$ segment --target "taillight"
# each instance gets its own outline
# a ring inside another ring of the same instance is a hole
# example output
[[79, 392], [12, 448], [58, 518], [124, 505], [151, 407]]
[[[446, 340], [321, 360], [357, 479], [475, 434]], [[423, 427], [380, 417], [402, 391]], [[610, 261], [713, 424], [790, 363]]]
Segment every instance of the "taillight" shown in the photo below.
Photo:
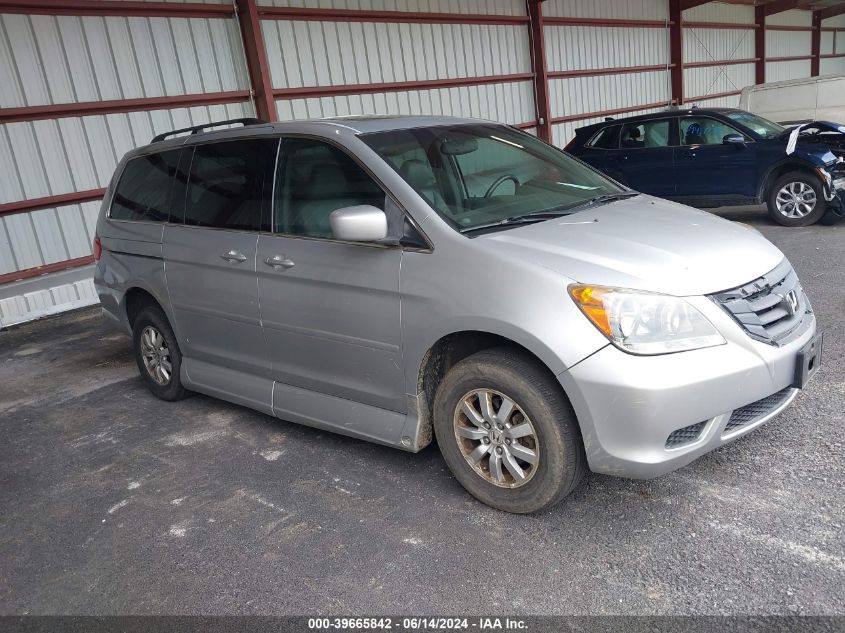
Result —
[[568, 152], [575, 147], [577, 139], [577, 137], [575, 137], [565, 146], [564, 151]]
[[95, 236], [93, 242], [93, 257], [95, 262], [97, 262], [101, 259], [102, 253], [102, 245], [99, 236]]

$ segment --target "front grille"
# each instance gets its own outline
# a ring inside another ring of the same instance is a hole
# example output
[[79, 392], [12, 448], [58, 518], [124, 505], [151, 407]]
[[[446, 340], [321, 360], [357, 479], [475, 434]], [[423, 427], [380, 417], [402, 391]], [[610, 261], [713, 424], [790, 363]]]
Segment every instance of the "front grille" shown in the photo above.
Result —
[[789, 397], [793, 387], [788, 387], [780, 391], [771, 395], [737, 409], [733, 411], [725, 428], [723, 434], [728, 434], [738, 429], [753, 423], [761, 419], [782, 405]]
[[699, 438], [707, 422], [705, 421], [676, 430], [667, 437], [665, 448], [676, 448], [683, 445], [691, 443]]
[[774, 345], [784, 344], [802, 323], [806, 315], [813, 311], [799, 283], [797, 276], [788, 261], [784, 259], [775, 269], [759, 278], [742, 286], [710, 296], [735, 319], [740, 323], [752, 338]]

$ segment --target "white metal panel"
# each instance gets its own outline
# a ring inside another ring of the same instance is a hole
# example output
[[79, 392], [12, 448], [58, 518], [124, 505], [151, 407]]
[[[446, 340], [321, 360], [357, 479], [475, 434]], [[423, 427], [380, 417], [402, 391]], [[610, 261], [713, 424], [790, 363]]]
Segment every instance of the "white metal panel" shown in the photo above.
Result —
[[524, 73], [531, 71], [528, 30], [525, 26], [509, 25], [476, 25], [339, 22], [264, 20], [262, 24], [273, 86], [277, 88], [409, 81]]
[[839, 58], [834, 58], [822, 59], [820, 65], [820, 75], [841, 75], [845, 74], [845, 57], [841, 57]]
[[664, 0], [627, 0], [623, 2], [616, 0], [546, 0], [543, 4], [543, 12], [544, 16], [591, 18], [662, 20], [668, 20], [668, 3]]
[[526, 6], [524, 1], [520, 0], [258, 0], [259, 5], [286, 7], [392, 11], [480, 14], [507, 15], [524, 15]]
[[533, 84], [529, 82], [514, 82], [450, 88], [325, 97], [304, 99], [277, 100], [277, 110], [280, 120], [287, 120], [365, 114], [439, 115], [475, 117], [513, 124], [529, 122], [535, 118], [533, 95]]
[[0, 78], [4, 87], [0, 94], [0, 107], [13, 107], [161, 96], [248, 89], [248, 77], [236, 21], [231, 19], [59, 16], [1, 14], [0, 19]]
[[549, 79], [549, 95], [553, 117], [569, 116], [630, 107], [634, 108], [646, 104], [667, 102], [671, 101], [669, 72], [664, 71], [555, 79]]
[[755, 78], [755, 64], [748, 64], [728, 65], [716, 67], [688, 68], [684, 70], [684, 85], [685, 99], [695, 98], [715, 94], [740, 90], [745, 87], [754, 84]]
[[772, 62], [767, 62], [766, 67], [766, 78], [767, 82], [772, 82], [809, 77], [810, 76], [811, 66], [810, 60], [794, 60], [796, 61]]
[[91, 254], [91, 241], [100, 203], [96, 201], [82, 204], [71, 205], [25, 213], [4, 216], [0, 217], [0, 244], [2, 252], [0, 256], [0, 274], [18, 271], [53, 263], [87, 256]]
[[754, 23], [754, 7], [749, 5], [724, 3], [720, 2], [711, 2], [683, 11], [683, 18], [685, 21], [743, 23], [747, 24]]
[[827, 54], [831, 54], [834, 52], [835, 40], [835, 33], [828, 31], [824, 31], [819, 35], [821, 35], [820, 42], [820, 53], [823, 55]]
[[767, 16], [766, 21], [767, 25], [790, 26], [802, 26], [807, 27], [812, 26], [812, 11], [806, 10], [794, 9], [775, 14], [771, 16]]
[[[808, 56], [811, 52], [811, 42], [812, 36], [810, 32], [794, 31], [775, 31], [767, 30], [766, 35], [766, 58], [780, 57]], [[771, 80], [767, 76], [767, 81]]]
[[545, 27], [545, 41], [548, 70], [553, 71], [653, 65], [669, 63], [669, 38], [667, 30], [658, 29], [570, 26], [553, 25]]
[[845, 28], [845, 14], [826, 19], [822, 21], [822, 26], [830, 28]]
[[[553, 144], [559, 147], [564, 147], [575, 137], [575, 130], [596, 123], [603, 121], [605, 117], [595, 117], [586, 119], [556, 124], [552, 126], [552, 140]], [[627, 116], [657, 112], [664, 108], [654, 108], [656, 109], [638, 110], [633, 110], [629, 112], [615, 115], [615, 118], [623, 118]]]
[[755, 58], [755, 41], [754, 30], [737, 29], [685, 28], [683, 40], [684, 63], [732, 60]]

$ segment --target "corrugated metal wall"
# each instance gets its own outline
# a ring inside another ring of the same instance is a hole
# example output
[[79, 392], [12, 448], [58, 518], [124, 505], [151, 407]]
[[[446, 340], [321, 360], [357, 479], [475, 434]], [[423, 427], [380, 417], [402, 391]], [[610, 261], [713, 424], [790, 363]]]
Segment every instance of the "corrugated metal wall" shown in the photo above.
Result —
[[[249, 90], [249, 85], [239, 31], [235, 18], [94, 17], [0, 14], [0, 109]], [[221, 119], [255, 115], [251, 102], [16, 122], [0, 125], [0, 204], [106, 187], [118, 160], [129, 149], [146, 143], [159, 132]], [[0, 216], [0, 276], [89, 255], [99, 201]], [[97, 300], [89, 281], [0, 299], [0, 324], [6, 324], [50, 311], [51, 304]]]
[[833, 74], [845, 74], [845, 15], [827, 19], [822, 22], [823, 29], [830, 29], [832, 30], [822, 32], [821, 51], [822, 55], [838, 55], [841, 57], [829, 58], [822, 58], [820, 64], [820, 74], [824, 75]]
[[[528, 124], [536, 118], [531, 75], [530, 49], [527, 24], [450, 24], [391, 22], [371, 23], [364, 16], [359, 20], [350, 21], [263, 19], [262, 27], [273, 87], [276, 91], [305, 88], [346, 87], [342, 94], [322, 95], [316, 89], [311, 96], [300, 97], [277, 94], [277, 111], [280, 119], [289, 119], [371, 113], [394, 114], [440, 114], [480, 117], [512, 124]], [[308, 8], [320, 7], [339, 9], [435, 12], [512, 16], [525, 16], [526, 3], [521, 0], [498, 0], [446, 2], [441, 0], [351, 2], [341, 0], [308, 2]], [[410, 85], [406, 91], [395, 87], [382, 91], [369, 88], [362, 95], [356, 86], [405, 82], [438, 82], [478, 78], [485, 80], [462, 85], [425, 88]], [[302, 7], [304, 3], [291, 0], [261, 0], [262, 5]], [[512, 76], [499, 81], [489, 81], [493, 76]]]
[[[772, 30], [770, 26], [801, 27], [808, 28], [812, 26], [812, 15], [810, 11], [794, 10], [789, 10], [767, 18], [766, 46], [767, 58], [778, 57], [786, 58], [810, 55], [812, 47], [812, 35], [810, 31]], [[767, 61], [766, 68], [766, 77], [769, 82], [801, 78], [810, 76], [811, 64], [809, 59], [791, 60], [780, 61]]]
[[548, 17], [563, 17], [629, 20], [668, 20], [668, 3], [664, 0], [546, 0], [543, 7], [544, 15]]
[[[616, 110], [616, 116], [624, 116], [627, 108], [631, 112], [644, 112], [647, 104], [668, 104], [671, 100], [670, 74], [668, 68], [626, 72], [625, 68], [669, 66], [669, 44], [668, 27], [623, 27], [619, 26], [554, 24], [554, 18], [583, 18], [599, 20], [614, 19], [668, 21], [668, 3], [664, 0], [639, 0], [623, 3], [612, 0], [547, 0], [543, 6], [544, 15], [550, 23], [544, 26], [552, 121], [564, 119], [552, 126], [553, 143], [564, 147], [574, 135], [574, 129], [602, 119], [589, 114]], [[618, 69], [612, 74], [573, 77], [586, 70]]]
[[356, 10], [367, 11], [395, 11], [449, 13], [506, 15], [525, 15], [525, 4], [516, 0], [259, 0], [258, 4], [267, 6]]
[[[697, 103], [703, 106], [736, 106], [739, 97], [728, 94], [755, 83], [755, 66], [753, 61], [746, 63], [735, 63], [742, 60], [753, 60], [755, 56], [755, 28], [717, 28], [709, 26], [695, 26], [694, 23], [736, 25], [753, 25], [755, 21], [754, 6], [720, 3], [711, 3], [683, 11], [684, 22], [693, 23], [684, 26], [683, 57], [684, 64], [703, 64], [684, 69], [684, 98], [687, 103]], [[726, 95], [713, 98], [707, 98], [713, 95]], [[719, 64], [715, 62], [732, 62]]]

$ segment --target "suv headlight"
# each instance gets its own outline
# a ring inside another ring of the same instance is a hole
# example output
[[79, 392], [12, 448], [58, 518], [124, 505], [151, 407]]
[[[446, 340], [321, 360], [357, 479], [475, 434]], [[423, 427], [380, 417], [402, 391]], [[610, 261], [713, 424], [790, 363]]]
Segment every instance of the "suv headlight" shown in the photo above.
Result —
[[671, 353], [720, 345], [727, 342], [702, 313], [682, 298], [653, 293], [617, 288], [574, 284], [569, 286], [569, 294], [588, 319], [620, 349], [633, 354], [652, 355]]

